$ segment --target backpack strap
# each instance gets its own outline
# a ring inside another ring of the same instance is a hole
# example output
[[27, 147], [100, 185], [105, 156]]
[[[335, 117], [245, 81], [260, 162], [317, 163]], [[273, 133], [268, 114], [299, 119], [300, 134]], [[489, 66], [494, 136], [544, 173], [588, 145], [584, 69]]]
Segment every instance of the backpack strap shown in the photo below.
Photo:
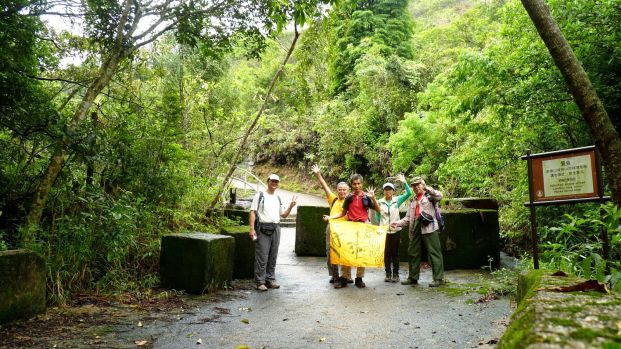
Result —
[[335, 198], [332, 202], [330, 206], [330, 208], [332, 208], [336, 202], [337, 200], [338, 202], [338, 196], [336, 197]]

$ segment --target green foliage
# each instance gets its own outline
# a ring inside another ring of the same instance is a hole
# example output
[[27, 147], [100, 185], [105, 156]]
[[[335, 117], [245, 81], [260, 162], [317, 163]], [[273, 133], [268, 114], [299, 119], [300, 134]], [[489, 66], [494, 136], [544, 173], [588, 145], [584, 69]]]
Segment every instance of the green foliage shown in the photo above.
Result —
[[[542, 263], [544, 268], [561, 270], [588, 279], [593, 279], [603, 282], [610, 282], [613, 288], [619, 288], [621, 262], [621, 253], [619, 247], [620, 236], [619, 225], [621, 214], [621, 209], [610, 203], [599, 206], [591, 206], [581, 214], [564, 214], [565, 219], [559, 226], [543, 227], [540, 231], [540, 246]], [[608, 260], [604, 260], [602, 254], [604, 241], [602, 241], [602, 229], [606, 230], [610, 243], [610, 255]]]

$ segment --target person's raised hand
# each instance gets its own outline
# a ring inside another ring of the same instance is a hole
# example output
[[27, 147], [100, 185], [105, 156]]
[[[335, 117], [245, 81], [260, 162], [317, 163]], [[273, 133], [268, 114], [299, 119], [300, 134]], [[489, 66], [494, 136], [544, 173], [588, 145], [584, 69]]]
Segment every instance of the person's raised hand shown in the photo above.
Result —
[[399, 175], [395, 176], [396, 180], [402, 183], [407, 183], [407, 181], [404, 175], [402, 174], [397, 174]]
[[367, 188], [367, 195], [371, 198], [375, 198], [375, 187], [371, 186]]
[[292, 200], [290, 204], [290, 208], [292, 208], [296, 205], [298, 197], [299, 196], [295, 195], [292, 198]]
[[318, 165], [316, 164], [314, 164], [311, 168], [313, 172], [313, 173], [317, 174], [320, 173], [320, 169]]

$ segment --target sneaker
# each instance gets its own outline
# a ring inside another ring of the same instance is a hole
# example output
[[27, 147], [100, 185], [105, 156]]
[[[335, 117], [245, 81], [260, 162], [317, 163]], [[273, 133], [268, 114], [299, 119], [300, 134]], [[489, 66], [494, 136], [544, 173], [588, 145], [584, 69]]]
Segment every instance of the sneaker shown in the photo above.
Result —
[[268, 290], [268, 289], [265, 284], [261, 284], [256, 286], [257, 290], [263, 292]]
[[386, 277], [384, 278], [384, 282], [390, 282], [392, 281], [392, 277], [390, 273], [386, 273]]
[[394, 283], [399, 282], [400, 280], [399, 274], [398, 273], [394, 273], [392, 276], [391, 280], [390, 281]]
[[[338, 284], [341, 286], [338, 288], [347, 287], [348, 283], [348, 279], [341, 277], [340, 279], [339, 277], [339, 282], [336, 284]], [[336, 285], [335, 283], [335, 287], [336, 289]]]
[[366, 285], [363, 281], [361, 277], [356, 277], [355, 280], [355, 286], [360, 287], [358, 288], [362, 288], [366, 287]]
[[271, 281], [273, 282], [268, 282], [270, 281], [266, 282], [267, 289], [268, 288], [272, 289], [276, 289], [280, 288], [280, 285], [278, 283]]
[[413, 286], [418, 284], [418, 280], [415, 280], [413, 279], [408, 278], [402, 281], [401, 282], [402, 285], [409, 285]]
[[347, 284], [346, 283], [344, 284], [339, 281], [333, 283], [333, 287], [336, 289], [340, 289], [341, 288], [346, 287]]
[[444, 281], [441, 279], [437, 280], [435, 280], [429, 284], [429, 287], [438, 287], [444, 284]]

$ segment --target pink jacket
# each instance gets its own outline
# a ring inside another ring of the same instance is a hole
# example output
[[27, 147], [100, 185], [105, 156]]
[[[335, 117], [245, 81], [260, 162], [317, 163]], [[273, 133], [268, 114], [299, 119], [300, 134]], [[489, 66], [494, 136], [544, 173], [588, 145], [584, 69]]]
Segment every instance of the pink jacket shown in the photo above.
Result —
[[[433, 223], [421, 227], [421, 234], [429, 234], [439, 229], [435, 214], [435, 209], [432, 202], [428, 199], [426, 195], [423, 195], [421, 202], [421, 210], [425, 212], [433, 217]], [[405, 217], [395, 223], [400, 227], [408, 225], [410, 234], [412, 232], [416, 218], [415, 214], [418, 201], [415, 193], [409, 204], [409, 208]], [[440, 201], [443, 197], [442, 193], [429, 186], [426, 186], [426, 191], [434, 202]]]

